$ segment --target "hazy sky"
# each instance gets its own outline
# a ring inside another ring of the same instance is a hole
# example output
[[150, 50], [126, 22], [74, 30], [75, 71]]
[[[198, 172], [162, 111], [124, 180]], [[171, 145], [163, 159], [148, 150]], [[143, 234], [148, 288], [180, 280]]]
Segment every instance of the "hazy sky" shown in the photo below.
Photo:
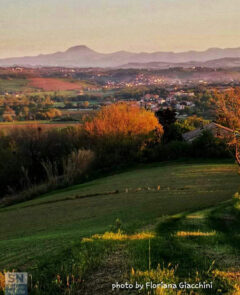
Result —
[[202, 50], [211, 47], [240, 47], [240, 0], [234, 0], [0, 0], [0, 57], [30, 55], [41, 53], [48, 53], [64, 50], [71, 46], [84, 44], [100, 52], [109, 52], [121, 50], [138, 51], [169, 51]]

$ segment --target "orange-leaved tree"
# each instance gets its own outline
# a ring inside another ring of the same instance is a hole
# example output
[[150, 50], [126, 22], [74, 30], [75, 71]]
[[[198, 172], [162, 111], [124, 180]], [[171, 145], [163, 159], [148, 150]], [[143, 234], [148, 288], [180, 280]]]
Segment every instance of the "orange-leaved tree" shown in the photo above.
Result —
[[139, 135], [147, 135], [153, 131], [157, 131], [161, 136], [163, 133], [163, 128], [159, 123], [153, 112], [145, 110], [134, 104], [122, 103], [118, 103], [103, 107], [94, 118], [89, 121], [85, 122], [84, 126], [84, 130], [90, 135], [100, 137], [135, 137]]
[[233, 131], [231, 135], [227, 138], [229, 147], [235, 147], [235, 159], [240, 167], [240, 132], [239, 134], [240, 128], [240, 87], [235, 88], [229, 88], [222, 92], [215, 90], [213, 93], [213, 100], [216, 104], [216, 108], [217, 122], [223, 125], [232, 129]]
[[214, 100], [216, 106], [217, 122], [225, 126], [235, 130], [240, 129], [240, 87], [235, 87], [237, 88], [231, 88], [226, 90], [222, 92], [215, 90], [213, 93], [213, 102]]
[[83, 124], [83, 130], [86, 137], [86, 148], [94, 150], [96, 157], [96, 161], [100, 166], [111, 167], [115, 165], [122, 165], [122, 164], [140, 160], [143, 156], [144, 152], [148, 146], [159, 142], [163, 133], [163, 128], [159, 123], [153, 112], [143, 109], [136, 105], [128, 103], [118, 103], [101, 108], [93, 118]]

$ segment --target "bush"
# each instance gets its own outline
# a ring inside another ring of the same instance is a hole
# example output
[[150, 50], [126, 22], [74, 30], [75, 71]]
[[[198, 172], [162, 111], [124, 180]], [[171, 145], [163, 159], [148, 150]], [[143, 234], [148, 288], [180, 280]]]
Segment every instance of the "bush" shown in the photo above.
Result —
[[168, 161], [188, 157], [190, 156], [191, 145], [189, 143], [181, 141], [172, 141], [172, 142], [165, 144], [158, 144], [156, 145], [151, 149], [145, 151], [145, 157], [147, 161]]
[[[78, 129], [64, 128], [66, 129], [55, 129], [47, 130], [37, 126], [37, 127], [20, 128], [14, 129], [5, 134], [0, 134], [0, 157], [3, 161], [0, 161], [0, 187], [2, 196], [6, 194], [19, 192], [35, 185], [49, 180], [51, 174], [57, 176], [63, 174], [63, 161], [72, 151], [81, 147], [79, 140], [79, 133]], [[50, 173], [48, 176], [46, 172]]]
[[228, 147], [226, 142], [222, 139], [216, 137], [209, 131], [204, 131], [203, 134], [193, 141], [191, 147], [191, 153], [193, 157], [206, 158], [227, 158], [231, 157], [231, 153]]
[[93, 163], [95, 157], [94, 153], [90, 150], [76, 150], [78, 151], [73, 151], [63, 163], [63, 169], [64, 181], [65, 181], [69, 184], [73, 183], [76, 180], [81, 176], [88, 171]]
[[146, 150], [144, 155], [145, 155], [146, 160], [155, 161], [166, 161], [175, 160], [183, 158], [203, 158], [207, 159], [211, 158], [220, 159], [231, 158], [232, 156], [231, 152], [226, 142], [222, 139], [214, 137], [211, 132], [207, 131], [200, 136], [192, 142], [178, 141], [172, 141], [168, 143], [164, 144], [157, 144], [150, 149]]

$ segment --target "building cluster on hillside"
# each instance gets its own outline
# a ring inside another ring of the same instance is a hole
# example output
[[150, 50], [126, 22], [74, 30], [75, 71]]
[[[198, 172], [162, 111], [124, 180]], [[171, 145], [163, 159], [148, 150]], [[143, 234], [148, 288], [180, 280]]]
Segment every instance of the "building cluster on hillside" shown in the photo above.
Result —
[[150, 109], [154, 111], [158, 110], [159, 108], [166, 109], [170, 107], [171, 107], [177, 110], [177, 111], [184, 110], [187, 108], [192, 108], [196, 105], [192, 102], [192, 98], [194, 98], [194, 93], [192, 92], [185, 92], [181, 90], [182, 91], [170, 92], [170, 94], [165, 98], [163, 98], [156, 94], [146, 94], [142, 97], [138, 103], [141, 106]]

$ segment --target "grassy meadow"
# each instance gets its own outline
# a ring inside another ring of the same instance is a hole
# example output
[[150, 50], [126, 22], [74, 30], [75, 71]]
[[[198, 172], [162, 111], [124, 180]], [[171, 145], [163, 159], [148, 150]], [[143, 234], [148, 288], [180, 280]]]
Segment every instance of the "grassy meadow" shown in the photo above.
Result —
[[[65, 294], [66, 289], [71, 290], [72, 294], [83, 287], [83, 294], [92, 294], [84, 284], [82, 278], [90, 280], [97, 276], [96, 270], [99, 265], [107, 272], [123, 267], [127, 279], [144, 281], [148, 278], [155, 280], [166, 280], [165, 274], [168, 273], [168, 280], [196, 279], [197, 270], [201, 279], [213, 278], [212, 270], [218, 272], [215, 277], [215, 290], [221, 288], [225, 290], [233, 288], [227, 277], [230, 269], [234, 274], [239, 264], [239, 235], [238, 220], [231, 214], [233, 194], [238, 190], [239, 178], [235, 164], [220, 162], [190, 163], [186, 164], [178, 163], [143, 165], [137, 168], [50, 193], [26, 202], [0, 209], [0, 269], [10, 269], [24, 270], [32, 273], [35, 280], [40, 280], [38, 288], [33, 290], [31, 294]], [[124, 278], [114, 277], [114, 271], [108, 280], [108, 289], [98, 294], [109, 294], [113, 280]], [[71, 274], [81, 277], [81, 280], [69, 285], [65, 279]], [[51, 278], [55, 279], [58, 274], [64, 277], [52, 287]], [[47, 281], [40, 281], [42, 277], [48, 277]], [[177, 294], [175, 293], [152, 293], [156, 294]], [[224, 294], [219, 291], [211, 294]], [[191, 293], [195, 294], [209, 294], [207, 293]]]
[[9, 132], [7, 131], [15, 130], [21, 128], [25, 129], [26, 128], [32, 129], [33, 128], [39, 128], [39, 127], [44, 130], [53, 129], [57, 128], [58, 129], [66, 128], [67, 127], [76, 126], [77, 123], [73, 123], [72, 121], [68, 122], [67, 121], [61, 122], [62, 121], [58, 122], [51, 121], [44, 120], [40, 121], [24, 121], [4, 122], [0, 122], [0, 131]]
[[[27, 79], [19, 78], [16, 78], [12, 79], [0, 79], [0, 92], [4, 91], [7, 92], [12, 92], [23, 91], [27, 89], [28, 87], [28, 81]], [[30, 86], [29, 89], [31, 88]]]

